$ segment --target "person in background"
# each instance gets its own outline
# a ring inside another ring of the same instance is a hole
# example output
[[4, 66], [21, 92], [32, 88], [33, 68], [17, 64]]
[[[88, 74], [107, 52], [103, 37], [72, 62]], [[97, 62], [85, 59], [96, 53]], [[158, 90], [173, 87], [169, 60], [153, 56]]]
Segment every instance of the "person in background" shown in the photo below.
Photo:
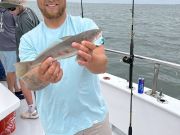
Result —
[[15, 22], [13, 16], [7, 9], [0, 6], [0, 59], [4, 68], [6, 74], [6, 78], [8, 89], [10, 90], [14, 93], [21, 99], [23, 99], [23, 95], [21, 95], [22, 93], [19, 88], [16, 80], [15, 69], [14, 64], [15, 64], [17, 59], [16, 52], [16, 47], [15, 30], [16, 27]]
[[[19, 62], [19, 56], [18, 58], [19, 53], [18, 48], [19, 48], [20, 38], [26, 33], [31, 30], [39, 24], [39, 20], [35, 13], [29, 8], [28, 7], [24, 7], [22, 1], [18, 0], [13, 0], [11, 1], [7, 0], [3, 0], [3, 2], [5, 2], [10, 5], [11, 5], [11, 8], [8, 8], [11, 13], [12, 14], [14, 15], [16, 22], [16, 34], [17, 53], [17, 57]], [[28, 110], [25, 112], [21, 113], [21, 117], [27, 119], [35, 119], [39, 117], [37, 111], [33, 102], [33, 98], [32, 93], [29, 89], [27, 89], [21, 80], [19, 80], [22, 91], [28, 105]]]
[[[79, 44], [74, 42], [71, 46], [78, 50], [77, 54], [80, 59], [76, 60], [76, 56], [61, 60], [56, 60], [51, 57], [49, 57], [37, 66], [29, 70], [26, 74], [26, 79], [27, 79], [38, 84], [39, 89], [36, 93], [36, 100], [38, 112], [46, 135], [96, 135], [94, 134], [103, 135], [111, 135], [111, 131], [109, 123], [108, 110], [100, 90], [100, 83], [97, 74], [106, 72], [107, 60], [102, 42], [102, 36], [94, 43], [83, 41]], [[37, 0], [38, 7], [43, 15], [44, 19], [37, 27], [22, 36], [19, 49], [19, 54], [21, 62], [33, 60], [43, 51], [51, 46], [53, 42], [59, 41], [60, 38], [78, 34], [84, 31], [98, 28], [96, 24], [90, 19], [72, 16], [66, 13], [66, 0]]]

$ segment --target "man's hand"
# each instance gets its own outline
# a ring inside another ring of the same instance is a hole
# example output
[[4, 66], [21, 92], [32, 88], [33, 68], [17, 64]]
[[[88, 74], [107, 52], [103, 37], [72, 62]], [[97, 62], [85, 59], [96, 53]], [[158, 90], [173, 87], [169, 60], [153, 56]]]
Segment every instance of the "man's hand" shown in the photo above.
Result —
[[53, 59], [53, 58], [50, 57], [48, 58], [40, 64], [39, 68], [38, 69], [38, 77], [41, 81], [45, 82], [54, 83], [59, 82], [57, 81], [61, 80], [62, 76], [63, 76], [63, 72], [61, 68], [60, 67], [60, 63]]
[[60, 63], [53, 59], [54, 58], [49, 57], [39, 65], [38, 66], [33, 68], [29, 71], [21, 78], [22, 80], [25, 84], [28, 89], [35, 90], [39, 90], [45, 87], [51, 83], [55, 83], [61, 80], [62, 76], [63, 76], [63, 72], [61, 68], [60, 67]]
[[97, 47], [97, 46], [92, 43], [88, 41], [82, 41], [81, 44], [77, 43], [72, 43], [72, 47], [76, 48], [79, 51], [77, 52], [78, 58], [78, 63], [83, 66], [84, 66], [92, 72], [95, 73], [104, 73], [106, 70], [107, 62], [107, 58], [105, 54], [104, 47], [102, 45]]

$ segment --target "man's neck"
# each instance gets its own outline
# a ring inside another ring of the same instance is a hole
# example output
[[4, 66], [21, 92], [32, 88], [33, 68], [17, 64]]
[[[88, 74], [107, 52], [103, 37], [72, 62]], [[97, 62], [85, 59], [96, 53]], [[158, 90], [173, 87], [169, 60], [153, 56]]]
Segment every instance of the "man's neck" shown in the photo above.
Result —
[[57, 28], [63, 24], [66, 19], [67, 14], [66, 13], [65, 11], [64, 14], [58, 18], [54, 19], [48, 19], [45, 17], [44, 19], [45, 23], [48, 27], [53, 29]]

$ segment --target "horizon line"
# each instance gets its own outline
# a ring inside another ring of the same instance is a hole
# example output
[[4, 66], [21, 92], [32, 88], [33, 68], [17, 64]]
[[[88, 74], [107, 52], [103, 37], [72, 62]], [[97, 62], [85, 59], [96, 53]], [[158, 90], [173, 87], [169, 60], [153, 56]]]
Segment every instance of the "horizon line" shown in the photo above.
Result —
[[[135, 5], [139, 5], [137, 4], [142, 5], [180, 5], [180, 3], [135, 3]], [[127, 5], [131, 4], [130, 5], [133, 3], [121, 3], [117, 2], [119, 3], [115, 2], [84, 2], [82, 3], [95, 4], [129, 4]], [[67, 1], [67, 3], [79, 3], [81, 2], [71, 1]]]

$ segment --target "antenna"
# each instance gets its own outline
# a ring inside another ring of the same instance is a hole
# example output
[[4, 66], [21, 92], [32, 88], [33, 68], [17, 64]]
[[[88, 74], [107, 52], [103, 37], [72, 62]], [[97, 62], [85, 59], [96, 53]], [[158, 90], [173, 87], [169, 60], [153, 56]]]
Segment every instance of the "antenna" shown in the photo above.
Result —
[[132, 104], [133, 88], [132, 84], [133, 74], [133, 70], [134, 54], [134, 27], [133, 29], [134, 23], [134, 0], [132, 0], [132, 18], [131, 31], [131, 35], [130, 50], [130, 55], [129, 57], [125, 56], [123, 59], [123, 62], [130, 64], [129, 69], [129, 88], [131, 89], [130, 102], [130, 120], [128, 132], [128, 135], [132, 135]]

